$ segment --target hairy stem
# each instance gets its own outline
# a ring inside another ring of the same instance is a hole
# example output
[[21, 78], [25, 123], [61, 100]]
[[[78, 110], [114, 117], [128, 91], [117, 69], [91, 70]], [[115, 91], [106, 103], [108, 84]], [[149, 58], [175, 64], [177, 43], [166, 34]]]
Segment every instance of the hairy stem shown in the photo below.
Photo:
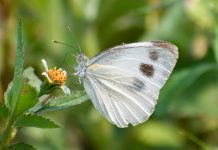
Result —
[[12, 138], [13, 126], [14, 120], [12, 118], [14, 117], [10, 117], [7, 122], [6, 125], [6, 126], [1, 138], [0, 149], [1, 150], [6, 150], [8, 146], [9, 145], [11, 140], [12, 140], [13, 136]]

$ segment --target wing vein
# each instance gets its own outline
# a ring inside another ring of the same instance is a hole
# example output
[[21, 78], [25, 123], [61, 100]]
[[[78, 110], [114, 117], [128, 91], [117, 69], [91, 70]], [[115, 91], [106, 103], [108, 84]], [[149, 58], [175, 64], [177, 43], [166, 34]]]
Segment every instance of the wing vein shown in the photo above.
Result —
[[[159, 89], [162, 87], [160, 86], [159, 85], [154, 83], [155, 82], [152, 82], [148, 79], [144, 77], [141, 75], [136, 74], [133, 72], [131, 72], [131, 74], [141, 79], [141, 80], [145, 80], [149, 83], [155, 87]], [[105, 67], [119, 70], [125, 72], [129, 73], [129, 72], [123, 69], [116, 67], [108, 65], [102, 65], [102, 67]], [[90, 72], [87, 72], [88, 75], [97, 75], [93, 72], [94, 73]]]
[[106, 86], [110, 89], [117, 92], [118, 93], [122, 95], [133, 102], [133, 103], [146, 113], [148, 115], [150, 115], [148, 111], [147, 113], [147, 110], [143, 108], [140, 104], [137, 103], [137, 100], [136, 100], [131, 96], [123, 92], [119, 89], [111, 84], [111, 85], [105, 82], [103, 82], [99, 80], [102, 84]]

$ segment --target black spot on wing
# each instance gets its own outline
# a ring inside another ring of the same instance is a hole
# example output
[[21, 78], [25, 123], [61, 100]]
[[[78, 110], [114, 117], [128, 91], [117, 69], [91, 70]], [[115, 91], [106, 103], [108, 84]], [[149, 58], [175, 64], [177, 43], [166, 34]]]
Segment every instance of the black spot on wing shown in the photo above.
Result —
[[145, 86], [144, 82], [141, 81], [137, 79], [136, 78], [133, 82], [134, 87], [137, 91], [141, 91]]
[[154, 61], [156, 61], [159, 57], [159, 55], [157, 51], [153, 51], [149, 52], [149, 58]]
[[133, 91], [137, 90], [135, 91], [140, 91], [145, 88], [145, 83], [137, 78], [135, 77], [126, 77], [128, 78], [124, 78], [120, 80], [119, 79], [119, 83], [123, 86], [124, 86], [130, 90], [135, 90]]
[[141, 65], [140, 63], [139, 69], [143, 74], [149, 77], [152, 77], [154, 74], [154, 69], [152, 65], [148, 64], [146, 64], [142, 63]]

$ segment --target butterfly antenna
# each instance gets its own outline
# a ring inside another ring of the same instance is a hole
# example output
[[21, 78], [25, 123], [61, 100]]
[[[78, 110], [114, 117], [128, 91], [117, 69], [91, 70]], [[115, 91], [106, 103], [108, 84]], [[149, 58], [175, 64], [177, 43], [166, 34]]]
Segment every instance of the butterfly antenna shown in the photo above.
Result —
[[[53, 40], [52, 41], [52, 42], [63, 45], [68, 47], [75, 48], [75, 47], [69, 44], [64, 43], [59, 41]], [[76, 55], [75, 55], [71, 53], [71, 55], [73, 55], [76, 59]]]
[[[67, 58], [71, 55], [76, 58], [77, 56], [72, 53], [73, 52], [69, 52], [65, 53], [65, 54], [61, 64], [64, 65], [66, 60], [67, 60]], [[76, 49], [75, 48], [75, 47], [69, 44], [64, 43], [59, 41], [53, 40], [52, 41], [52, 42], [63, 45], [69, 47]]]
[[81, 55], [83, 53], [81, 47], [79, 43], [77, 43], [78, 48]]
[[56, 40], [52, 40], [52, 42], [63, 45], [69, 47], [74, 48], [76, 47], [69, 44], [64, 43]]

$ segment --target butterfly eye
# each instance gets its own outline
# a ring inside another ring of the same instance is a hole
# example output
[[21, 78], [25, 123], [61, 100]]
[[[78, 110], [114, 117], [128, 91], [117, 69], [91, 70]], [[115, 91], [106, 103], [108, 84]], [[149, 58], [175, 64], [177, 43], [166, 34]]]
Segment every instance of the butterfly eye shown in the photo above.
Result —
[[81, 53], [77, 55], [76, 59], [78, 63], [84, 63], [89, 59], [83, 54]]
[[80, 54], [78, 54], [76, 58], [77, 62], [80, 63], [82, 62], [82, 55]]

